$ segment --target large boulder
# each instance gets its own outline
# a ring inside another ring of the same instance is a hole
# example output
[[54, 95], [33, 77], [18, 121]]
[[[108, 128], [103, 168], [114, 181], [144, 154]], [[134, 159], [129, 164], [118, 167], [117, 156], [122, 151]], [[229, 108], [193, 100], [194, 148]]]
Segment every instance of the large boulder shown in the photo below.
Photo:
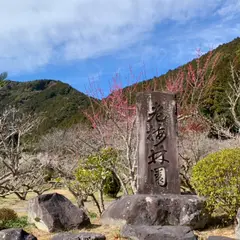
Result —
[[8, 229], [5, 229], [0, 231], [0, 240], [37, 240], [37, 238], [33, 235], [26, 232], [22, 229], [18, 228], [12, 228]]
[[121, 236], [125, 238], [136, 240], [196, 240], [197, 238], [194, 234], [190, 227], [180, 226], [143, 226], [137, 225], [139, 226], [128, 225], [124, 225], [121, 230]]
[[61, 233], [54, 236], [53, 236], [51, 240], [106, 240], [106, 237], [104, 235], [96, 233], [86, 232], [83, 232], [79, 233]]
[[110, 204], [108, 208], [104, 211], [101, 217], [101, 223], [109, 225], [122, 225], [126, 224], [137, 225], [143, 225], [154, 226], [152, 225], [188, 226], [194, 229], [199, 229], [204, 227], [208, 221], [209, 217], [206, 211], [205, 204], [206, 206], [205, 198], [202, 198], [195, 195], [179, 195], [171, 194], [151, 195], [138, 194], [134, 195], [128, 195], [124, 196]]
[[28, 206], [28, 218], [29, 222], [35, 224], [37, 228], [48, 232], [65, 231], [73, 229], [80, 229], [90, 224], [90, 220], [84, 210], [75, 206], [72, 202], [62, 195], [57, 193], [51, 194], [45, 194], [37, 197], [30, 200]]

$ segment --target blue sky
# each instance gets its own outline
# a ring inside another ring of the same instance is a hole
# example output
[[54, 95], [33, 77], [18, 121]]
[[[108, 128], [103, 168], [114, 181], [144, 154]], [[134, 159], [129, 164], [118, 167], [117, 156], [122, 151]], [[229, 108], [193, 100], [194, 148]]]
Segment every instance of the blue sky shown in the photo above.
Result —
[[116, 72], [120, 73], [124, 86], [136, 80], [130, 77], [129, 65], [135, 75], [145, 72], [141, 80], [162, 74], [187, 62], [195, 57], [197, 48], [201, 48], [205, 52], [223, 43], [229, 42], [240, 35], [240, 0], [116, 0], [20, 0], [1, 0], [0, 5], [1, 12], [0, 61], [2, 72], [7, 70], [10, 80], [25, 81], [44, 78], [60, 80], [69, 84], [80, 91], [85, 92], [85, 88], [88, 84], [90, 78], [95, 81], [107, 92], [109, 83]]

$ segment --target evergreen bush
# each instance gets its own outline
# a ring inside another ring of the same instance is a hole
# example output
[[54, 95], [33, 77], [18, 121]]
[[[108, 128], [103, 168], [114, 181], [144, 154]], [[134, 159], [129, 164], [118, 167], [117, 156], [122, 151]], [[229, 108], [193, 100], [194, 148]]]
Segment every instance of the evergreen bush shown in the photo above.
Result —
[[229, 216], [230, 220], [231, 219], [235, 218], [238, 208], [240, 208], [240, 148], [236, 148], [232, 149], [225, 149], [215, 153], [210, 154], [206, 157], [198, 162], [193, 168], [191, 182], [196, 191], [199, 195], [207, 197], [207, 206], [211, 213], [220, 210]]

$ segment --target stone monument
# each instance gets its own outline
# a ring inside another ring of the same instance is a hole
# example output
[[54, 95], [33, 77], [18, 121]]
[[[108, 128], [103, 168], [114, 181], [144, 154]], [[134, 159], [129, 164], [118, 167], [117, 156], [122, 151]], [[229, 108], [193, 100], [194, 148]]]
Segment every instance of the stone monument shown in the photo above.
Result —
[[102, 224], [110, 224], [125, 225], [122, 229], [122, 236], [134, 239], [148, 239], [151, 235], [152, 239], [196, 239], [190, 229], [196, 229], [203, 228], [206, 224], [208, 220], [208, 216], [205, 210], [206, 199], [195, 195], [181, 195], [180, 190], [180, 178], [178, 161], [177, 142], [177, 118], [176, 95], [172, 94], [157, 92], [151, 92], [149, 93], [137, 93], [137, 113], [138, 153], [138, 179], [137, 194], [124, 196], [110, 204], [101, 217]]
[[180, 194], [180, 183], [177, 148], [177, 119], [176, 96], [175, 94], [170, 94], [158, 92], [154, 92], [150, 93], [137, 93], [137, 116], [139, 141], [138, 146], [139, 146], [138, 155], [138, 194], [156, 194], [167, 193]]

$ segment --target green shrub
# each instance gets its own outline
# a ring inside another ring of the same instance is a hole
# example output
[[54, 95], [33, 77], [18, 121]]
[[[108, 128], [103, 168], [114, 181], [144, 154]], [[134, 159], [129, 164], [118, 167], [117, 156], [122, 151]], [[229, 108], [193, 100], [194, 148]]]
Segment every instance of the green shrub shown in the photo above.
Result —
[[238, 209], [240, 206], [240, 148], [236, 148], [234, 149], [226, 149], [209, 155], [203, 159], [198, 162], [193, 168], [191, 182], [196, 191], [199, 195], [207, 197], [207, 207], [211, 213], [221, 210], [228, 215], [230, 219], [234, 218]]
[[16, 212], [14, 210], [7, 208], [0, 208], [0, 231], [1, 229], [14, 228], [23, 228], [27, 226], [28, 224], [27, 218], [26, 216], [22, 217], [18, 217]]
[[27, 216], [22, 216], [24, 217], [18, 217], [18, 218], [13, 220], [9, 220], [4, 223], [3, 228], [7, 229], [8, 228], [25, 228], [28, 224], [28, 220]]
[[108, 176], [106, 178], [104, 181], [104, 186], [103, 190], [104, 194], [110, 197], [115, 198], [116, 198], [116, 197], [119, 192], [121, 188], [121, 184], [119, 180], [114, 172], [110, 172], [112, 173]]
[[97, 218], [97, 214], [94, 212], [89, 212], [88, 214], [91, 219], [93, 219]]

